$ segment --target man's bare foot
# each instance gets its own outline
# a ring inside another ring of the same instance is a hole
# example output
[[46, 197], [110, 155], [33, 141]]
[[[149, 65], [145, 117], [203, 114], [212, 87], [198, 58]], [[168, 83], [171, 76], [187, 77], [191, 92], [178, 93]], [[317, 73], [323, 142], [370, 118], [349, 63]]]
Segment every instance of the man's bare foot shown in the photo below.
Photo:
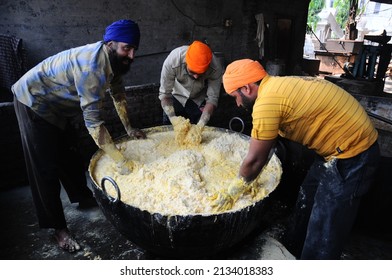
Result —
[[54, 235], [54, 236], [58, 243], [59, 247], [71, 253], [77, 251], [81, 249], [80, 245], [77, 242], [71, 235], [68, 229], [66, 228], [62, 229], [56, 229]]

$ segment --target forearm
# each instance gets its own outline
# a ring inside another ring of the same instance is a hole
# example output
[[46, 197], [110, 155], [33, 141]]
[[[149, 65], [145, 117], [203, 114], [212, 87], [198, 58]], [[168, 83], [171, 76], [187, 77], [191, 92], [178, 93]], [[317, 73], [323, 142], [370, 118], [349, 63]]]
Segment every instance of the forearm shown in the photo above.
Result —
[[166, 115], [170, 118], [175, 116], [175, 110], [174, 112], [173, 102], [171, 98], [172, 97], [165, 97], [161, 99], [161, 104], [162, 108]]
[[259, 160], [257, 161], [250, 161], [246, 158], [245, 158], [240, 168], [239, 175], [239, 176], [243, 178], [245, 182], [250, 182], [254, 180], [258, 175], [261, 171], [265, 163]]
[[252, 181], [257, 178], [257, 177], [263, 169], [264, 165], [268, 163], [269, 158], [271, 150], [275, 144], [276, 139], [270, 140], [258, 140], [251, 138], [248, 152], [240, 168], [239, 175], [244, 178], [245, 181], [248, 182]]
[[125, 93], [120, 93], [122, 94], [112, 95], [113, 102], [118, 115], [124, 127], [128, 134], [133, 129], [131, 126], [129, 119], [128, 111], [127, 106], [127, 102], [125, 97]]
[[204, 107], [202, 114], [198, 123], [198, 125], [205, 126], [208, 122], [214, 111], [215, 107], [214, 105], [210, 103], [206, 103], [206, 105]]
[[93, 139], [99, 148], [103, 150], [106, 153], [116, 162], [121, 162], [125, 160], [124, 156], [123, 156], [114, 143], [109, 133], [104, 125], [100, 125], [100, 126], [92, 128], [88, 128], [88, 130]]

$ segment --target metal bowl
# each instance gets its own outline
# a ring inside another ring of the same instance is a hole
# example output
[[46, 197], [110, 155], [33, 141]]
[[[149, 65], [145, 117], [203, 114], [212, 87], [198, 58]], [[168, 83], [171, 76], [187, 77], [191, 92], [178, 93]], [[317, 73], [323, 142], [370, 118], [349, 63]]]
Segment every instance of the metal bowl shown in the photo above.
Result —
[[[122, 202], [120, 189], [111, 177], [105, 176], [100, 182], [96, 182], [92, 176], [96, 162], [102, 155], [102, 151], [97, 151], [91, 159], [89, 167], [89, 181], [101, 210], [114, 227], [130, 241], [142, 248], [158, 255], [180, 258], [198, 258], [213, 255], [238, 243], [253, 231], [260, 223], [263, 213], [264, 206], [268, 197], [244, 208], [236, 211], [202, 215], [176, 215], [170, 216], [146, 211]], [[170, 125], [144, 129], [146, 134], [156, 131], [173, 130]], [[117, 193], [116, 197], [110, 196], [106, 190], [110, 182], [109, 187], [114, 187]], [[208, 128], [225, 133], [238, 133], [229, 130], [218, 128]], [[249, 139], [247, 135], [240, 134], [245, 139]], [[116, 142], [125, 140], [120, 138]]]

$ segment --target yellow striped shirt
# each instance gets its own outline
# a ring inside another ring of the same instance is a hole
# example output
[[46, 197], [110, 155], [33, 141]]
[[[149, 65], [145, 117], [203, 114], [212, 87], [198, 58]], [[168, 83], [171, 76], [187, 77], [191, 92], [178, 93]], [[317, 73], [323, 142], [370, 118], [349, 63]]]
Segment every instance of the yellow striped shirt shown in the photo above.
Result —
[[300, 143], [313, 150], [328, 160], [333, 157], [340, 158], [350, 158], [362, 152], [368, 148], [377, 140], [378, 134], [366, 112], [359, 102], [351, 95], [337, 85], [325, 80], [312, 77], [278, 77], [266, 76], [260, 85], [257, 98], [253, 108], [253, 127], [251, 135], [254, 139], [265, 140], [275, 139], [279, 135], [290, 140]]

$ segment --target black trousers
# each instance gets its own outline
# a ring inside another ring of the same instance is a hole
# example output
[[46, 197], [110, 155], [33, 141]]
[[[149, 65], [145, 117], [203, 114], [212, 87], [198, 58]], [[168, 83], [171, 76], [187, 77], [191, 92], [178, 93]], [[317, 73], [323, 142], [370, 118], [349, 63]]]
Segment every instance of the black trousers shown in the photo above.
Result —
[[33, 199], [40, 227], [60, 229], [67, 227], [60, 195], [61, 191], [61, 186], [63, 186], [69, 198], [71, 203], [81, 201], [92, 196], [92, 192], [87, 186], [86, 177], [82, 158], [75, 147], [75, 140], [76, 132], [72, 130], [70, 126], [63, 130], [51, 124], [43, 119], [35, 113], [28, 107], [18, 101], [14, 97], [14, 106], [19, 125], [29, 181], [31, 187]]
[[369, 149], [352, 158], [344, 159], [337, 159], [326, 162], [322, 157], [317, 156], [300, 188], [296, 206], [292, 221], [293, 223], [286, 241], [289, 249], [297, 258], [306, 259], [340, 259], [343, 250], [356, 218], [362, 197], [367, 193], [373, 184], [380, 157], [379, 145], [376, 141]]

